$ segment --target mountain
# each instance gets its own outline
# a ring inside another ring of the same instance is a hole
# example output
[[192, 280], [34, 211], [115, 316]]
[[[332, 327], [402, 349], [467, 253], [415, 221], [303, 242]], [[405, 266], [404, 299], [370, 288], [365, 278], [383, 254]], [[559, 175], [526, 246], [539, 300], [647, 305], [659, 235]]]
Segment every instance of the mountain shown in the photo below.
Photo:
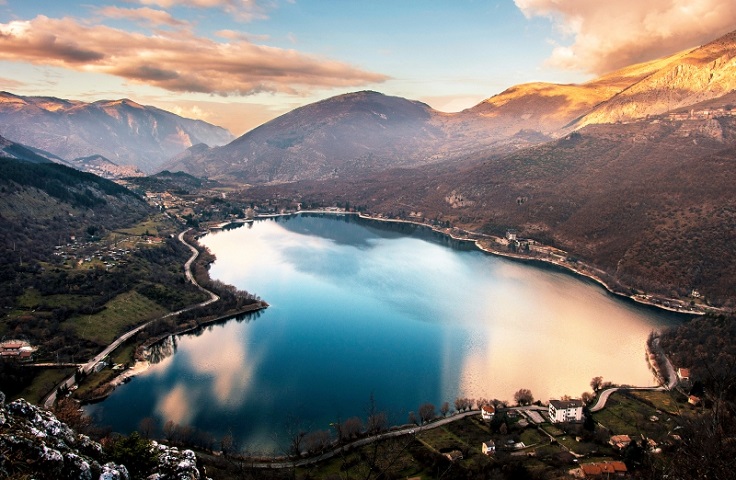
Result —
[[246, 182], [280, 182], [311, 178], [325, 178], [374, 171], [394, 166], [411, 165], [432, 161], [427, 157], [429, 151], [438, 148], [446, 138], [445, 132], [432, 122], [439, 114], [423, 103], [366, 91], [335, 97], [300, 108], [279, 117], [249, 132], [227, 145], [199, 154], [195, 153], [166, 164], [162, 168], [185, 171], [194, 175], [215, 178], [227, 177]]
[[32, 163], [52, 163], [49, 159], [44, 156], [37, 153], [32, 149], [23, 145], [14, 142], [0, 136], [0, 157], [10, 158], [24, 161]]
[[727, 108], [726, 95], [736, 89], [736, 36], [734, 32], [704, 46], [652, 61], [626, 67], [580, 85], [533, 83], [514, 86], [464, 111], [452, 114], [439, 112], [422, 103], [369, 91], [338, 96], [296, 109], [249, 132], [227, 145], [211, 149], [197, 148], [185, 152], [160, 167], [174, 171], [181, 170], [196, 176], [251, 184], [332, 179], [369, 175], [395, 167], [410, 168], [451, 161], [458, 165], [476, 162], [491, 155], [500, 156], [562, 137], [587, 125], [639, 120], [721, 98], [717, 108]]
[[570, 123], [589, 113], [600, 104], [605, 102], [656, 72], [666, 65], [676, 61], [683, 54], [678, 54], [665, 58], [626, 67], [580, 85], [571, 84], [531, 83], [514, 86], [499, 94], [489, 98], [475, 106], [462, 112], [461, 116], [477, 115], [487, 120], [483, 125], [492, 135], [501, 136], [513, 135], [520, 130], [531, 130], [553, 136], [560, 136]]
[[154, 107], [144, 106], [127, 99], [87, 103], [50, 97], [24, 97], [0, 91], [0, 135], [20, 143], [44, 150], [67, 160], [100, 155], [119, 166], [131, 165], [145, 172], [154, 172], [165, 161], [195, 144], [223, 145], [233, 139], [232, 135], [226, 130], [199, 120], [187, 119]]
[[[29, 268], [28, 260], [50, 261], [54, 246], [59, 244], [61, 238], [77, 237], [86, 238], [90, 226], [96, 230], [121, 228], [141, 220], [151, 213], [151, 209], [143, 199], [129, 190], [106, 179], [65, 166], [49, 162], [35, 163], [0, 157], [0, 246], [0, 272], [0, 282], [3, 286], [0, 302], [21, 284], [11, 282], [12, 288], [3, 282], [15, 279]], [[19, 263], [18, 258], [27, 260]]]
[[340, 178], [372, 173], [390, 168], [427, 165], [479, 151], [493, 148], [500, 151], [508, 151], [545, 141], [548, 137], [529, 131], [513, 132], [513, 134], [493, 135], [487, 127], [485, 118], [475, 114], [458, 115], [442, 113], [423, 103], [370, 91], [363, 91], [334, 97], [293, 110], [249, 132], [227, 145], [218, 148], [189, 150], [161, 167], [173, 171], [180, 170], [197, 176], [249, 183], [276, 183], [312, 179]]
[[596, 123], [610, 123], [640, 119], [653, 115], [657, 115], [723, 96], [736, 90], [736, 31], [705, 45], [659, 61], [658, 69], [597, 106], [574, 124], [574, 128]]

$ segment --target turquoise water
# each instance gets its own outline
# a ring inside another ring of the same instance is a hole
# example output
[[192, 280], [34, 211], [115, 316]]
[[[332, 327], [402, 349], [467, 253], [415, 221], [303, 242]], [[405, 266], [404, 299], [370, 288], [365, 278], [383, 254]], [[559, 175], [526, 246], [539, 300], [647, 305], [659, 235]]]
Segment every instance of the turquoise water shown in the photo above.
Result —
[[258, 294], [272, 305], [266, 310], [243, 319], [209, 327], [195, 335], [181, 335], [159, 349], [160, 361], [90, 410], [101, 423], [123, 432], [136, 430], [142, 418], [153, 417], [161, 428], [167, 421], [209, 432], [217, 438], [230, 432], [250, 451], [281, 453], [292, 430], [329, 430], [329, 424], [354, 416], [365, 418], [371, 395], [393, 423], [405, 423], [408, 414], [425, 402], [452, 404], [458, 396], [512, 399], [516, 389], [529, 388], [540, 401], [565, 395], [579, 396], [597, 374], [612, 382], [649, 386], [653, 381], [644, 358], [644, 343], [649, 332], [677, 322], [677, 317], [616, 299], [594, 284], [553, 269], [541, 268], [492, 256], [419, 227], [362, 220], [353, 216], [303, 215], [265, 220], [200, 239], [218, 257], [211, 269], [212, 277]]

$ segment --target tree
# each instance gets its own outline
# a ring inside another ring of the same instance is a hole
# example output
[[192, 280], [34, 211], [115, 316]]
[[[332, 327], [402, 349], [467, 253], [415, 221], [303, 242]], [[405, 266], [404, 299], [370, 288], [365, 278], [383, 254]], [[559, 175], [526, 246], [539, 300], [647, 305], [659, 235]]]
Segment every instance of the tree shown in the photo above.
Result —
[[367, 416], [366, 427], [368, 434], [374, 435], [383, 431], [388, 427], [388, 420], [385, 412], [378, 411], [373, 393], [371, 393], [367, 410], [368, 414]]
[[106, 450], [111, 460], [117, 463], [125, 465], [131, 474], [131, 478], [146, 478], [151, 471], [158, 463], [158, 450], [151, 448], [151, 442], [141, 437], [137, 432], [133, 432], [130, 436], [119, 436], [112, 439], [107, 446]]
[[165, 439], [169, 442], [174, 442], [177, 436], [178, 426], [173, 420], [168, 420], [163, 427], [163, 431]]
[[419, 413], [422, 423], [426, 423], [430, 421], [435, 418], [436, 414], [436, 408], [433, 404], [429, 403], [423, 403], [419, 408]]
[[532, 393], [529, 389], [523, 389], [518, 390], [514, 395], [514, 399], [518, 406], [526, 406], [531, 404], [534, 400]]
[[600, 389], [603, 383], [603, 377], [601, 376], [595, 376], [597, 377], [593, 377], [590, 383], [590, 385], [593, 390], [593, 391], [597, 393]]
[[352, 417], [345, 420], [342, 424], [340, 431], [344, 439], [351, 439], [358, 436], [361, 432], [363, 428], [362, 420], [358, 417]]
[[59, 420], [67, 424], [68, 426], [81, 433], [89, 433], [92, 423], [92, 419], [81, 410], [77, 401], [65, 397], [57, 401], [52, 411]]
[[593, 400], [594, 396], [594, 395], [589, 392], [583, 392], [581, 395], [581, 399], [584, 404], [588, 404], [589, 403]]
[[304, 437], [304, 447], [306, 451], [312, 454], [322, 452], [330, 445], [331, 439], [329, 431], [325, 430], [319, 430], [314, 432], [311, 432]]
[[154, 418], [150, 417], [144, 417], [139, 423], [139, 430], [141, 434], [145, 439], [149, 439], [153, 436], [157, 429], [157, 422]]
[[220, 450], [222, 451], [223, 455], [227, 456], [235, 451], [234, 447], [235, 443], [233, 435], [229, 432], [224, 435], [220, 441]]
[[449, 402], [443, 402], [441, 406], [440, 411], [444, 418], [445, 417], [446, 417], [450, 409]]
[[419, 423], [417, 419], [417, 417], [414, 411], [410, 411], [408, 415], [408, 420], [407, 418], [408, 423], [412, 424], [419, 425]]
[[381, 432], [387, 429], [388, 425], [388, 420], [385, 412], [377, 412], [369, 416], [367, 420], [367, 430], [369, 434], [373, 435]]

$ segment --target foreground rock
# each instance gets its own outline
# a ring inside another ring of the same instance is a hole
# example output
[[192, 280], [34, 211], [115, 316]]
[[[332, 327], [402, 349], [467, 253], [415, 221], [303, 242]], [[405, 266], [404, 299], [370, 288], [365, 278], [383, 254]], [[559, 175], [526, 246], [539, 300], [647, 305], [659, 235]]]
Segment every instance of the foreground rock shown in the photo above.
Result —
[[153, 460], [152, 467], [142, 475], [133, 473], [140, 465], [124, 465], [115, 461], [112, 454], [106, 451], [101, 444], [82, 434], [76, 432], [49, 412], [30, 404], [22, 399], [4, 405], [4, 396], [0, 391], [0, 451], [4, 452], [0, 459], [0, 478], [13, 478], [57, 479], [62, 478], [88, 480], [132, 480], [138, 478], [146, 478], [150, 480], [197, 480], [204, 478], [199, 471], [195, 454], [190, 450], [183, 451], [153, 442], [141, 440], [147, 450], [146, 455]]

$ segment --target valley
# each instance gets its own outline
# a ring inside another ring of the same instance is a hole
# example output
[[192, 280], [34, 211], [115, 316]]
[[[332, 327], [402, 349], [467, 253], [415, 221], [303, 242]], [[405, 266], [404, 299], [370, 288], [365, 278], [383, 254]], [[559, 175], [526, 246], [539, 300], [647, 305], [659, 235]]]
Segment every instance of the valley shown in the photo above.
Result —
[[[568, 478], [615, 466], [635, 478], [730, 478], [734, 465], [736, 265], [736, 31], [696, 46], [604, 73], [581, 83], [525, 82], [451, 114], [428, 103], [374, 90], [376, 83], [355, 82], [359, 89], [298, 106], [237, 137], [225, 128], [121, 97], [88, 101], [0, 91], [0, 281], [1, 393], [0, 447], [14, 455], [0, 460], [0, 476], [22, 479], [47, 445], [75, 459], [68, 445], [76, 444], [102, 479], [103, 446], [117, 463], [152, 453], [149, 437], [198, 451], [181, 454], [224, 478]], [[153, 79], [212, 97], [187, 107], [225, 102], [233, 90], [204, 89], [175, 72], [143, 64], [129, 80], [131, 85]], [[63, 447], [32, 422], [46, 415], [20, 399], [53, 407], [59, 417], [102, 443], [95, 448], [65, 429]], [[591, 376], [590, 388], [578, 396], [585, 412], [578, 422], [553, 422], [547, 398], [572, 402]], [[651, 385], [652, 371], [665, 389], [637, 390], [624, 385], [604, 407], [588, 410], [611, 384]], [[91, 423], [76, 403], [102, 402], [88, 407], [125, 436]], [[123, 21], [153, 15], [151, 10], [105, 10]], [[212, 36], [243, 42], [246, 34], [224, 29]], [[0, 29], [0, 55], [4, 44], [24, 29]], [[71, 57], [104, 59], [69, 44]], [[177, 28], [172, 16], [160, 15], [151, 24]], [[276, 95], [272, 79], [251, 88]], [[497, 416], [483, 420], [479, 412], [492, 404]], [[298, 66], [319, 59], [293, 57]], [[133, 384], [112, 389], [140, 373]], [[73, 463], [62, 459], [57, 474]], [[273, 63], [251, 71], [272, 71]]]

